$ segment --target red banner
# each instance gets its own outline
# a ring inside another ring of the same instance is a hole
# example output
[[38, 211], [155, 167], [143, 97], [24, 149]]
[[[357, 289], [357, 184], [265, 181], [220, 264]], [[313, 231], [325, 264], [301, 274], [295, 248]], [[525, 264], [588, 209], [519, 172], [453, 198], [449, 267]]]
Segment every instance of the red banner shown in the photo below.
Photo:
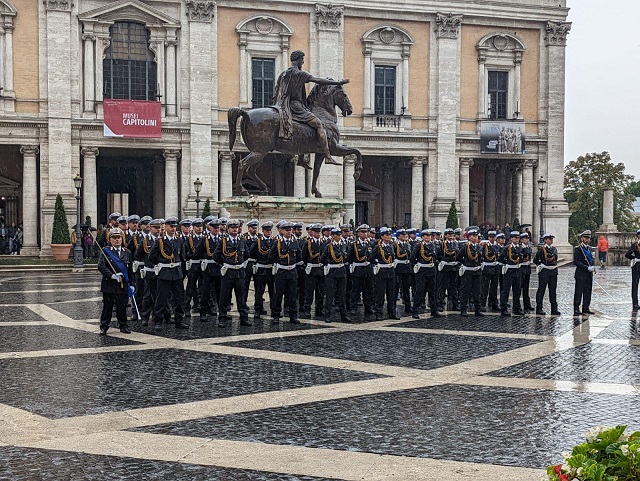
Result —
[[146, 101], [124, 100], [104, 99], [104, 136], [109, 137], [132, 138], [161, 138], [161, 103], [157, 101]]

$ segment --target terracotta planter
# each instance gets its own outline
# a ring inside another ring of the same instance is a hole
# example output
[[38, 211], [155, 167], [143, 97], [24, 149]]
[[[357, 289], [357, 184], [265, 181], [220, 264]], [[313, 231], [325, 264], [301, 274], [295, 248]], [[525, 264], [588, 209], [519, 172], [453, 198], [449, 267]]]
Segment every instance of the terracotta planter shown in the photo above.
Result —
[[63, 261], [68, 259], [70, 255], [72, 244], [51, 244], [51, 248], [52, 254], [54, 259], [58, 261]]

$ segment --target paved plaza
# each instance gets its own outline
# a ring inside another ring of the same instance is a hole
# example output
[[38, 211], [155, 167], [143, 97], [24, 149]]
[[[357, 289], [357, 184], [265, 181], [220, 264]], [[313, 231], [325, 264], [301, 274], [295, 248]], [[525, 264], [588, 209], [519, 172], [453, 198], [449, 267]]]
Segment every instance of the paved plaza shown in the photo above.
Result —
[[[0, 276], [0, 480], [221, 480], [228, 481], [403, 480], [540, 480], [546, 465], [561, 461], [561, 452], [580, 442], [591, 426], [625, 424], [640, 430], [640, 319], [631, 309], [629, 268], [598, 269], [591, 316], [572, 317], [573, 268], [561, 268], [558, 292], [562, 317], [539, 316], [464, 318], [453, 312], [440, 319], [429, 318], [330, 324], [307, 318], [299, 325], [272, 326], [268, 320], [241, 327], [237, 318], [224, 329], [192, 317], [188, 331], [166, 327], [160, 334], [133, 322], [130, 336], [112, 328], [106, 338], [98, 335], [98, 319], [101, 308], [100, 277], [96, 272], [4, 274]], [[533, 275], [532, 296], [537, 284]]]

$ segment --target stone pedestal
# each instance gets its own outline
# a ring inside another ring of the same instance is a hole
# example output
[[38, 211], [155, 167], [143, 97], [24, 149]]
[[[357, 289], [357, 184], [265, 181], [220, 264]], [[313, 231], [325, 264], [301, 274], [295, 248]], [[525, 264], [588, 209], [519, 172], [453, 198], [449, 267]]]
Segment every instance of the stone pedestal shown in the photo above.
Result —
[[614, 189], [610, 187], [605, 187], [603, 191], [603, 223], [599, 230], [604, 233], [618, 232], [618, 228], [616, 224], [614, 224]]
[[220, 211], [228, 211], [230, 218], [257, 219], [261, 222], [270, 221], [276, 222], [282, 219], [306, 223], [340, 224], [349, 209], [353, 209], [353, 203], [335, 198], [299, 198], [280, 196], [247, 196], [243, 197], [232, 197], [223, 199], [217, 203]]

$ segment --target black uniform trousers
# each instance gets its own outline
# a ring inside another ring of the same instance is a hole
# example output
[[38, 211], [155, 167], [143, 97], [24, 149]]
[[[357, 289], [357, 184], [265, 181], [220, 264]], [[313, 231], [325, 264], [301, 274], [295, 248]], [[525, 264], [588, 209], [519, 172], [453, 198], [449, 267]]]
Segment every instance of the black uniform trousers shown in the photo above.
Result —
[[482, 276], [480, 272], [476, 271], [466, 271], [461, 278], [460, 307], [461, 311], [466, 311], [470, 304], [471, 299], [473, 302], [475, 312], [479, 312], [481, 308]]
[[342, 319], [343, 318], [347, 317], [346, 299], [347, 279], [346, 277], [335, 277], [327, 276], [325, 279], [325, 294], [326, 292], [325, 301], [325, 320], [332, 320], [334, 311], [335, 311], [334, 307], [338, 307]]
[[175, 303], [175, 321], [178, 325], [184, 316], [183, 304], [184, 288], [183, 279], [169, 280], [157, 278], [157, 284], [155, 310], [155, 314], [154, 318], [157, 323], [170, 318], [169, 302], [171, 298]]
[[352, 284], [352, 289], [347, 291], [350, 292], [351, 301], [350, 306], [352, 310], [356, 310], [357, 302], [361, 293], [364, 306], [364, 310], [365, 314], [372, 314], [373, 312], [374, 301], [373, 294], [374, 290], [373, 275], [365, 277], [357, 277], [351, 276]]
[[593, 277], [590, 273], [588, 277], [577, 277], [575, 280], [575, 286], [573, 303], [574, 307], [574, 312], [580, 311], [580, 305], [582, 305], [582, 312], [589, 310], [591, 302]]
[[202, 273], [200, 269], [194, 270], [195, 269], [190, 269], [187, 276], [187, 284], [183, 308], [187, 313], [191, 308], [191, 301], [193, 301], [193, 309], [198, 311], [199, 307], [202, 287], [203, 282], [202, 279]]
[[387, 307], [388, 316], [396, 316], [396, 298], [395, 279], [395, 275], [392, 277], [382, 277], [377, 274], [375, 281], [375, 292], [374, 313], [377, 315], [382, 315], [382, 311], [386, 295]]
[[503, 277], [501, 288], [500, 305], [501, 312], [506, 312], [508, 308], [509, 293], [513, 290], [513, 308], [514, 312], [521, 311], [520, 296], [521, 292], [520, 277], [519, 269], [512, 268], [507, 270]]
[[148, 321], [153, 316], [155, 303], [157, 296], [157, 281], [154, 274], [147, 272], [144, 281], [144, 290], [142, 302], [140, 306], [141, 321]]
[[103, 293], [103, 307], [100, 319], [100, 328], [109, 328], [111, 320], [114, 304], [116, 308], [116, 316], [120, 328], [127, 327], [127, 322], [126, 309], [128, 300], [128, 296], [126, 292], [121, 293]]
[[521, 272], [521, 287], [523, 302], [523, 309], [528, 310], [534, 309], [532, 307], [530, 295], [530, 279], [531, 275], [530, 271], [528, 272]]
[[420, 270], [415, 276], [416, 285], [416, 289], [413, 301], [413, 311], [416, 312], [425, 304], [425, 300], [428, 292], [428, 299], [430, 311], [433, 315], [437, 310], [436, 275], [427, 275], [421, 272], [429, 270], [425, 268]]
[[397, 293], [401, 290], [402, 294], [402, 298], [405, 311], [411, 311], [411, 291], [412, 273], [396, 273], [396, 299], [397, 297]]
[[549, 291], [549, 299], [551, 307], [551, 311], [554, 312], [558, 310], [557, 298], [556, 294], [557, 288], [557, 282], [558, 278], [557, 273], [553, 275], [546, 274], [544, 268], [538, 276], [538, 288], [536, 292], [536, 310], [542, 310], [544, 295], [548, 286]]
[[[250, 262], [244, 270], [244, 280], [243, 278], [244, 283], [245, 303], [249, 302], [248, 301], [248, 297], [252, 278], [254, 278], [253, 267], [254, 263]], [[255, 288], [255, 278], [254, 280], [254, 290]]]
[[241, 322], [248, 322], [248, 308], [246, 302], [246, 295], [244, 289], [245, 277], [238, 277], [222, 276], [220, 283], [219, 320], [221, 323], [226, 320], [230, 320], [228, 312], [229, 312], [231, 303], [232, 293], [235, 293], [235, 297]]
[[499, 310], [498, 297], [498, 276], [497, 272], [488, 274], [488, 273], [483, 272], [482, 277], [482, 295], [481, 302], [483, 306], [486, 306], [488, 301], [489, 307], [494, 310]]
[[445, 307], [445, 292], [448, 298], [448, 303], [450, 303], [453, 310], [459, 310], [458, 275], [458, 269], [450, 271], [440, 271], [439, 296], [439, 306], [444, 309]]
[[200, 312], [201, 316], [206, 316], [211, 315], [215, 317], [217, 315], [221, 286], [221, 277], [216, 275], [211, 275], [205, 271], [203, 274], [203, 286], [202, 295], [200, 301]]
[[265, 288], [268, 292], [270, 301], [274, 298], [274, 285], [273, 276], [270, 271], [263, 271], [269, 273], [265, 274], [254, 274], [254, 286], [255, 292], [254, 309], [255, 315], [261, 315], [264, 310], [264, 297]]
[[[305, 297], [303, 307], [304, 312], [310, 312], [315, 296], [315, 315], [319, 317], [324, 315], [325, 307], [324, 298], [325, 296], [326, 284], [324, 276], [308, 275], [305, 280]], [[331, 306], [327, 304], [329, 310]]]
[[632, 285], [631, 289], [632, 299], [632, 306], [638, 306], [638, 289], [640, 281], [640, 262], [632, 267]]
[[298, 289], [297, 279], [286, 276], [284, 277], [277, 274], [274, 277], [274, 296], [271, 300], [271, 316], [275, 319], [281, 317], [282, 311], [282, 302], [284, 297], [285, 305], [289, 313], [290, 320], [297, 319], [298, 313], [298, 307], [297, 303]]
[[297, 273], [297, 290], [298, 302], [297, 306], [303, 306], [305, 302], [306, 295], [306, 291], [305, 286], [307, 277], [305, 273], [305, 266], [298, 265], [295, 269]]

